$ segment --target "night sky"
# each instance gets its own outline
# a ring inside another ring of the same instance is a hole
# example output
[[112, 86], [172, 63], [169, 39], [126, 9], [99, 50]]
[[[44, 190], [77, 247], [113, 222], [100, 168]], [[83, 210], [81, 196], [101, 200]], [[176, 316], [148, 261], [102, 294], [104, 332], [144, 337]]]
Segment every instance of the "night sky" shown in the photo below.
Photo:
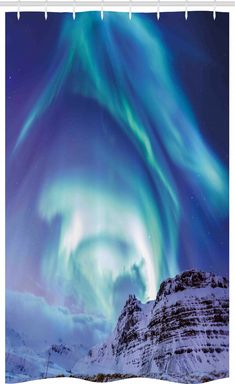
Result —
[[194, 268], [215, 272], [227, 276], [229, 264], [228, 245], [228, 174], [229, 148], [228, 143], [229, 25], [228, 14], [218, 13], [215, 22], [211, 12], [190, 12], [186, 22], [183, 13], [162, 13], [159, 22], [155, 14], [133, 14], [130, 22], [126, 14], [105, 13], [103, 22], [99, 13], [77, 14], [75, 22], [70, 14], [49, 14], [46, 22], [43, 13], [22, 13], [19, 22], [14, 12], [6, 15], [6, 191], [7, 201], [6, 206], [7, 252], [6, 256], [7, 320], [13, 327], [27, 333], [29, 321], [37, 317], [28, 337], [36, 343], [46, 338], [52, 341], [62, 338], [68, 342], [76, 336], [87, 347], [103, 340], [114, 325], [121, 308], [130, 293], [134, 293], [143, 301], [154, 298], [162, 280], [184, 270]]

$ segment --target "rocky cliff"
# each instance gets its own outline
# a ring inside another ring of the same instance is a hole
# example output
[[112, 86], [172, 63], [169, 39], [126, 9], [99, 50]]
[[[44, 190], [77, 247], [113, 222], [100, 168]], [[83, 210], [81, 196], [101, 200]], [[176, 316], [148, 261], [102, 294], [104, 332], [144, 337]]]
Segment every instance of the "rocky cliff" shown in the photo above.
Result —
[[188, 383], [202, 382], [228, 376], [228, 331], [229, 313], [228, 280], [212, 273], [191, 270], [181, 273], [174, 278], [168, 279], [161, 284], [156, 300], [143, 304], [134, 296], [130, 295], [119, 317], [114, 331], [107, 342], [90, 350], [88, 356], [76, 364], [72, 371], [78, 374], [114, 373], [129, 374], [147, 377], [152, 377]]

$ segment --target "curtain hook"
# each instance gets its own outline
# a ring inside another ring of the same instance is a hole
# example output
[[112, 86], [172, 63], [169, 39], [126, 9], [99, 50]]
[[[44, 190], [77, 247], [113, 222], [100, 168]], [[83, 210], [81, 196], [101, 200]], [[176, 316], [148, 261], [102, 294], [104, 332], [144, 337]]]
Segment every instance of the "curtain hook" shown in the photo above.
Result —
[[17, 15], [17, 19], [20, 20], [20, 0], [18, 0], [18, 4]]
[[44, 16], [45, 14], [45, 20], [47, 20], [48, 16], [47, 8], [48, 0], [45, 0], [45, 11]]
[[104, 0], [101, 0], [101, 20], [105, 19], [104, 18], [104, 14], [103, 5]]
[[157, 5], [157, 18], [159, 21], [160, 17], [160, 0], [158, 0]]
[[216, 0], [214, 0], [214, 4], [213, 15], [213, 19], [216, 20]]
[[129, 0], [129, 20], [131, 20], [132, 16], [132, 4], [131, 6], [132, 0]]
[[76, 18], [75, 5], [76, 7], [76, 0], [74, 0], [73, 3], [74, 3], [73, 8], [73, 20], [77, 19]]
[[185, 20], [189, 19], [188, 18], [188, 0], [185, 0]]

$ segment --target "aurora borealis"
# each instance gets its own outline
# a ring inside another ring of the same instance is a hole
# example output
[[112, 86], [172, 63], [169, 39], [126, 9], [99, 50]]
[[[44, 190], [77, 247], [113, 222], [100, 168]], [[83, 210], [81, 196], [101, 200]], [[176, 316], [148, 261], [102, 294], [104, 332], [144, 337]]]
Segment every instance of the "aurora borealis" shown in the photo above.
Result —
[[[73, 339], [74, 335], [84, 344], [89, 346], [103, 340], [115, 323], [117, 316], [129, 293], [134, 293], [143, 301], [154, 298], [162, 280], [183, 270], [193, 268], [228, 274], [228, 43], [227, 39], [228, 15], [219, 13], [215, 23], [210, 12], [193, 12], [186, 24], [182, 13], [164, 14], [158, 23], [156, 15], [133, 15], [131, 22], [125, 14], [105, 13], [104, 21], [100, 21], [100, 13], [78, 14], [75, 22], [70, 14], [49, 14], [47, 22], [40, 13], [22, 14], [19, 22], [14, 14], [7, 14], [7, 119], [6, 174], [7, 196], [6, 217], [7, 239], [7, 315], [11, 321], [11, 311], [14, 306], [14, 327], [20, 325], [26, 331], [28, 322], [37, 310], [38, 320], [32, 330], [33, 338], [42, 337]], [[43, 323], [38, 337], [35, 329]], [[23, 305], [25, 315], [20, 314]]]

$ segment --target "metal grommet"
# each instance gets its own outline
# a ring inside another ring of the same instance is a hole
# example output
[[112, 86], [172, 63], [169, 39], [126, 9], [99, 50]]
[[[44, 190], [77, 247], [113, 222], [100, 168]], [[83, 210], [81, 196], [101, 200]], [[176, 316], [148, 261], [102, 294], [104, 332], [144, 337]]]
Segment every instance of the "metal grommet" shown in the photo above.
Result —
[[185, 20], [189, 19], [188, 18], [188, 3], [187, 5], [188, 1], [189, 0], [185, 0]]
[[47, 6], [48, 0], [45, 0], [45, 12], [44, 13], [45, 19], [46, 21], [48, 17]]
[[133, 19], [132, 18], [132, 8], [131, 1], [133, 0], [129, 0], [129, 20]]
[[74, 21], [76, 18], [76, 13], [75, 9], [76, 5], [76, 0], [74, 0], [73, 11], [73, 15], [72, 13], [73, 19]]
[[216, 0], [214, 0], [214, 4], [213, 15], [213, 19], [216, 20]]
[[158, 0], [157, 5], [157, 18], [159, 21], [160, 17], [160, 0]]
[[18, 4], [17, 13], [17, 19], [20, 20], [20, 0], [18, 0]]
[[103, 3], [104, 0], [102, 0], [101, 3], [101, 19], [103, 22], [104, 16]]

